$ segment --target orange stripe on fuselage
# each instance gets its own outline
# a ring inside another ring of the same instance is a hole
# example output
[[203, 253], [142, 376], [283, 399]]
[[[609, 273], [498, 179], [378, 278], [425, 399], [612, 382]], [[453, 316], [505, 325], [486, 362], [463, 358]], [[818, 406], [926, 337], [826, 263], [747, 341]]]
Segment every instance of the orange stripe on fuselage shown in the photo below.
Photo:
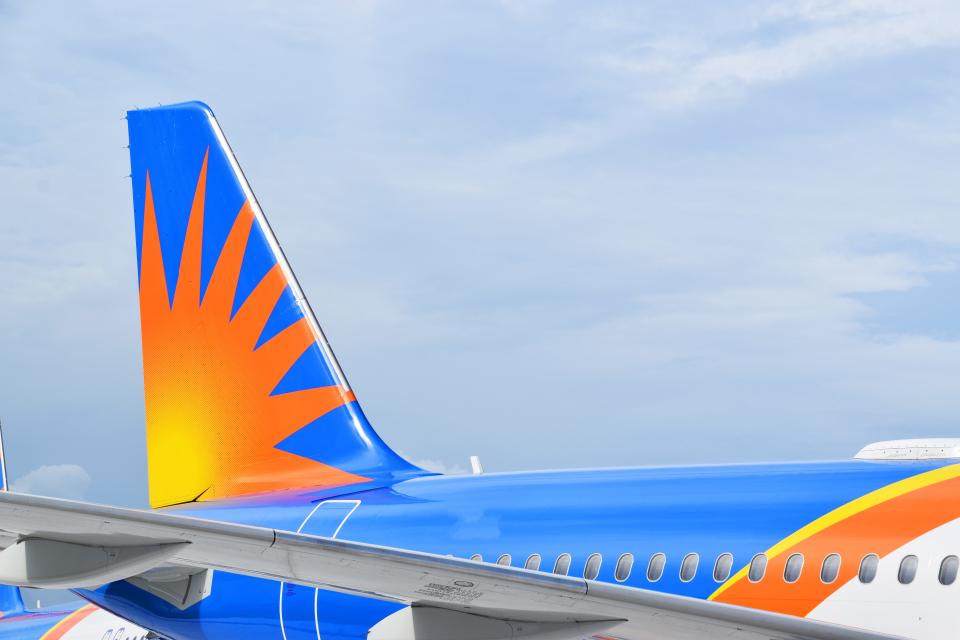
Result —
[[87, 605], [68, 615], [49, 630], [39, 640], [59, 640], [67, 633], [88, 616], [98, 610], [94, 605]]
[[[912, 490], [879, 502], [868, 501], [862, 510], [854, 511], [818, 530], [790, 541], [788, 545], [778, 544], [768, 552], [769, 560], [764, 579], [754, 584], [747, 579], [744, 569], [710, 597], [717, 601], [798, 616], [805, 616], [843, 585], [857, 576], [860, 561], [865, 554], [874, 553], [882, 557], [935, 528], [960, 517], [960, 479], [957, 475], [958, 465], [930, 472], [931, 485], [914, 480]], [[830, 553], [839, 553], [842, 562], [838, 578], [830, 584], [824, 584], [820, 578], [821, 562]], [[795, 553], [804, 555], [804, 568], [799, 581], [789, 584], [783, 577], [786, 560]]]

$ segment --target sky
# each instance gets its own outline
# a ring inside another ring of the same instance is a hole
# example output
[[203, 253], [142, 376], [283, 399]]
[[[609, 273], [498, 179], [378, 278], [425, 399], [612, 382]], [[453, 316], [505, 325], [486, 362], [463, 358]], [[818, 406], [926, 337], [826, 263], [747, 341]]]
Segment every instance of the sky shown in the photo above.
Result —
[[462, 473], [477, 454], [487, 471], [580, 467], [847, 458], [871, 440], [960, 435], [960, 54], [960, 6], [950, 1], [814, 0], [751, 2], [299, 2], [233, 1], [228, 3], [0, 2], [0, 411], [11, 482], [22, 491], [134, 506], [146, 505], [145, 442], [134, 235], [124, 114], [127, 109], [199, 98], [213, 107], [367, 414], [385, 440], [412, 460], [438, 470]]

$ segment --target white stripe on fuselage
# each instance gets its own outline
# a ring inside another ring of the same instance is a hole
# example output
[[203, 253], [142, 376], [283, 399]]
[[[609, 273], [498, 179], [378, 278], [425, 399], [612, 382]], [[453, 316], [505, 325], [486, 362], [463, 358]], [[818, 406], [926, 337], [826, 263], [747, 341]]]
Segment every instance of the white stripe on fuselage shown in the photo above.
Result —
[[[880, 560], [876, 578], [872, 583], [863, 584], [856, 578], [844, 585], [811, 612], [809, 618], [922, 640], [941, 640], [960, 636], [960, 580], [949, 586], [941, 585], [938, 578], [940, 564], [945, 556], [960, 554], [960, 520], [954, 520], [909, 542]], [[898, 582], [899, 565], [903, 557], [912, 554], [918, 556], [919, 566], [915, 580], [907, 586]], [[843, 558], [843, 562], [861, 562], [859, 558]], [[910, 518], [909, 512], [900, 517]]]

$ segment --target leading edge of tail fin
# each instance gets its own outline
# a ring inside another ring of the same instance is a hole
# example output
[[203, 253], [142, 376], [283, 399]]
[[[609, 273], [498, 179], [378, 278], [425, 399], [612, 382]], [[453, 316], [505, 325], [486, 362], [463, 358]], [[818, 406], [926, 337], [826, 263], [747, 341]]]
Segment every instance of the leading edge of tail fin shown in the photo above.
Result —
[[155, 508], [186, 502], [297, 488], [339, 486], [424, 472], [402, 459], [382, 441], [365, 418], [210, 108], [199, 101], [127, 112], [139, 274], [150, 503]]
[[3, 441], [2, 424], [0, 424], [0, 491], [9, 491], [6, 455]]

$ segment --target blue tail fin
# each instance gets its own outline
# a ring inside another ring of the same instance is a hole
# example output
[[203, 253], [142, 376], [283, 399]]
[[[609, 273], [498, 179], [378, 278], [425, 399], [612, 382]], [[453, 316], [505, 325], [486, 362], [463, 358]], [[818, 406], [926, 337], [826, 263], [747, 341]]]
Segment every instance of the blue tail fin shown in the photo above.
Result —
[[378, 437], [362, 412], [209, 107], [193, 102], [128, 112], [138, 262], [149, 466], [150, 500], [153, 507], [292, 488], [344, 486], [372, 479], [423, 473], [397, 455]]

